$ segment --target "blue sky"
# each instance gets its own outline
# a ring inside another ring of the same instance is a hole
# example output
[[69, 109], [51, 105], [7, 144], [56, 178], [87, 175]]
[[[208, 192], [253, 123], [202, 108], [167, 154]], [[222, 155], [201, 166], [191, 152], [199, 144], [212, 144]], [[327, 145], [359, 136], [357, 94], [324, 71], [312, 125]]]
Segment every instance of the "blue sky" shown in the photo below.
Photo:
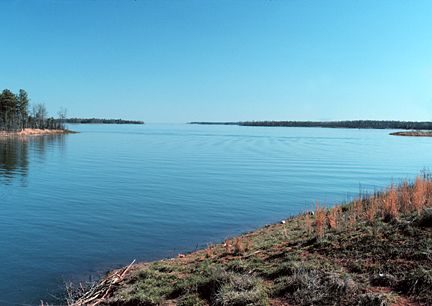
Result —
[[27, 89], [34, 103], [44, 102], [54, 115], [60, 107], [67, 107], [69, 116], [141, 119], [150, 122], [224, 121], [247, 120], [320, 120], [367, 119], [432, 120], [432, 1], [366, 1], [302, 1], [298, 0], [190, 1], [146, 1], [4, 0], [0, 2], [0, 88]]

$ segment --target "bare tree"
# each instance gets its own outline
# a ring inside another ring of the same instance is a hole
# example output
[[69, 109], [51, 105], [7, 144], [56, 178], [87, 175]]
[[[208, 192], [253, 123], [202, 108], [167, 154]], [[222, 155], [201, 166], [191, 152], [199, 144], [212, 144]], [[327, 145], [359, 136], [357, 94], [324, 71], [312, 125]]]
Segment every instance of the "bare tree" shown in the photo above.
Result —
[[58, 116], [59, 128], [63, 129], [64, 127], [65, 121], [67, 117], [67, 109], [63, 107], [61, 107], [57, 114], [58, 114]]
[[45, 120], [47, 119], [48, 115], [47, 109], [46, 109], [45, 105], [41, 103], [42, 104], [37, 104], [33, 106], [32, 111], [32, 117], [33, 117], [38, 128], [45, 128]]

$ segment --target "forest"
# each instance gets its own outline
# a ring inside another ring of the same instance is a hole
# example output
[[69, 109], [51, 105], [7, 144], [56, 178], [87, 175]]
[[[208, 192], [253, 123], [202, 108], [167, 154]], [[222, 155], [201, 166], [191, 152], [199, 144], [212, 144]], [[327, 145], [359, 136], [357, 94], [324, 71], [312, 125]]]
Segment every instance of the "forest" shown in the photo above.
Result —
[[57, 119], [48, 116], [48, 112], [44, 104], [41, 103], [30, 106], [30, 100], [27, 92], [21, 88], [17, 94], [8, 89], [4, 89], [0, 94], [0, 130], [13, 132], [16, 131], [20, 131], [27, 128], [40, 129], [64, 129], [64, 122], [66, 115], [66, 111], [64, 110], [59, 111]]

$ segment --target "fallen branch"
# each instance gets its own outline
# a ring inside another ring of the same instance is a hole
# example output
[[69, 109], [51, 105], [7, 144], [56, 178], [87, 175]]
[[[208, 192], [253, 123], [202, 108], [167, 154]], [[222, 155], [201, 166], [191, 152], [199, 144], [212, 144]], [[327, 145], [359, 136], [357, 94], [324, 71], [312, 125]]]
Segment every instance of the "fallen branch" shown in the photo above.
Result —
[[105, 301], [111, 295], [113, 287], [119, 284], [124, 278], [130, 270], [136, 260], [133, 260], [128, 266], [106, 277], [101, 281], [95, 285], [86, 292], [77, 300], [67, 304], [70, 306], [84, 306], [82, 305], [96, 306]]

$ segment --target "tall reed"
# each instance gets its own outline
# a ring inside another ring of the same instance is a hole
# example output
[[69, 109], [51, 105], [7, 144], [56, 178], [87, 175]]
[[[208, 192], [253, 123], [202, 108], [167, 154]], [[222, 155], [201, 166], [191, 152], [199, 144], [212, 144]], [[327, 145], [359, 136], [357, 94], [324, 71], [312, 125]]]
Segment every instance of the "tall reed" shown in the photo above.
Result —
[[406, 182], [403, 182], [400, 188], [399, 196], [400, 200], [400, 206], [401, 212], [406, 213], [410, 211], [411, 209], [411, 193], [409, 184], [405, 181]]
[[372, 222], [374, 221], [378, 212], [378, 202], [377, 198], [373, 197], [368, 202], [365, 214], [367, 221]]
[[412, 203], [414, 210], [418, 213], [416, 214], [420, 214], [426, 201], [427, 191], [427, 185], [428, 185], [424, 179], [420, 177], [417, 177], [414, 186], [413, 200]]
[[399, 214], [398, 199], [398, 194], [393, 184], [392, 184], [387, 193], [387, 194], [384, 199], [384, 215], [393, 219], [397, 218]]
[[318, 238], [322, 238], [324, 235], [324, 230], [326, 216], [324, 208], [320, 207], [318, 202], [316, 202], [315, 217], [315, 228], [316, 234]]
[[331, 208], [327, 216], [327, 221], [330, 229], [338, 229], [339, 217], [341, 213], [341, 207], [339, 206], [338, 206]]

